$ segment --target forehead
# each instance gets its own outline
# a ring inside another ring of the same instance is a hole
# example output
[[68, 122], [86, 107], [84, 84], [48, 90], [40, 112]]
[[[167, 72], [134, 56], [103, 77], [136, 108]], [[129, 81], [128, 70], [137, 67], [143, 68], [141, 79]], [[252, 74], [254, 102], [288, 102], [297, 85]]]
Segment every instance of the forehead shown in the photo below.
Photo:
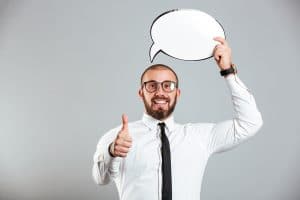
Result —
[[149, 81], [150, 80], [154, 80], [160, 82], [167, 80], [176, 81], [176, 78], [173, 72], [167, 69], [151, 69], [146, 72], [143, 78], [143, 82]]

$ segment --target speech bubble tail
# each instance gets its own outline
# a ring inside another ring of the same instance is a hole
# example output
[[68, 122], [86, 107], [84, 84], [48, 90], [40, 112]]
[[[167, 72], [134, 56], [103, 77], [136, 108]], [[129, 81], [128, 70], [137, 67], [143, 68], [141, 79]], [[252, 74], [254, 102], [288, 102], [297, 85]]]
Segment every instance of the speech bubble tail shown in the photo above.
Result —
[[150, 49], [149, 55], [150, 53], [150, 59], [151, 63], [152, 63], [157, 54], [162, 50], [156, 45], [154, 44], [156, 43], [153, 43]]

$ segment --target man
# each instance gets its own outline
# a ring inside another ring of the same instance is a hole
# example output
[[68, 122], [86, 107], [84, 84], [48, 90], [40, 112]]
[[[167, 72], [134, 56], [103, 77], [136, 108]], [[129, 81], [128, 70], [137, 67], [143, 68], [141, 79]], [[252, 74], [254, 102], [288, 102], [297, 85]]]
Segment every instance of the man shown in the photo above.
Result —
[[141, 77], [141, 87], [138, 93], [145, 105], [145, 112], [141, 121], [129, 123], [126, 115], [122, 115], [122, 125], [106, 133], [100, 140], [94, 155], [93, 176], [97, 184], [106, 184], [113, 180], [115, 181], [120, 200], [129, 200], [199, 200], [203, 174], [208, 159], [212, 154], [230, 149], [252, 136], [259, 130], [263, 122], [252, 95], [238, 77], [232, 66], [231, 51], [225, 39], [218, 37], [213, 39], [219, 42], [214, 51], [214, 57], [231, 92], [235, 115], [232, 120], [216, 123], [178, 124], [174, 122], [173, 111], [180, 94], [177, 75], [170, 67], [160, 64], [151, 66], [145, 70]]

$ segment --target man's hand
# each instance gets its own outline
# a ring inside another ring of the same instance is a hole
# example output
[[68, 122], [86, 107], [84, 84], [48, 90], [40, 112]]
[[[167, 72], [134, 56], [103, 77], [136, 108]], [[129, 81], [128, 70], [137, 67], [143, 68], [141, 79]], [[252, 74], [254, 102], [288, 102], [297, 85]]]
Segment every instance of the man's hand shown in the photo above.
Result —
[[113, 143], [110, 145], [110, 149], [109, 149], [112, 155], [116, 157], [116, 156], [121, 157], [126, 157], [132, 144], [132, 139], [128, 131], [128, 119], [126, 115], [124, 113], [122, 116], [122, 127]]
[[231, 53], [231, 49], [228, 44], [226, 40], [224, 38], [220, 37], [215, 37], [214, 40], [220, 42], [220, 44], [216, 45], [213, 55], [220, 69], [220, 70], [224, 70], [230, 68], [232, 63]]

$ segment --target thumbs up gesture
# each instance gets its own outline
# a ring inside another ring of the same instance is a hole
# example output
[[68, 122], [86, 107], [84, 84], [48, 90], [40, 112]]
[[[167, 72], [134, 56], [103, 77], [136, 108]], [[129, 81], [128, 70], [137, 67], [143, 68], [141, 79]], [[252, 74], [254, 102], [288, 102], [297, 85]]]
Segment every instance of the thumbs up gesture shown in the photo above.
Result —
[[132, 144], [132, 139], [130, 135], [129, 136], [128, 125], [128, 119], [126, 115], [124, 113], [122, 116], [122, 127], [113, 143], [111, 143], [109, 150], [111, 154], [115, 157], [126, 157]]

